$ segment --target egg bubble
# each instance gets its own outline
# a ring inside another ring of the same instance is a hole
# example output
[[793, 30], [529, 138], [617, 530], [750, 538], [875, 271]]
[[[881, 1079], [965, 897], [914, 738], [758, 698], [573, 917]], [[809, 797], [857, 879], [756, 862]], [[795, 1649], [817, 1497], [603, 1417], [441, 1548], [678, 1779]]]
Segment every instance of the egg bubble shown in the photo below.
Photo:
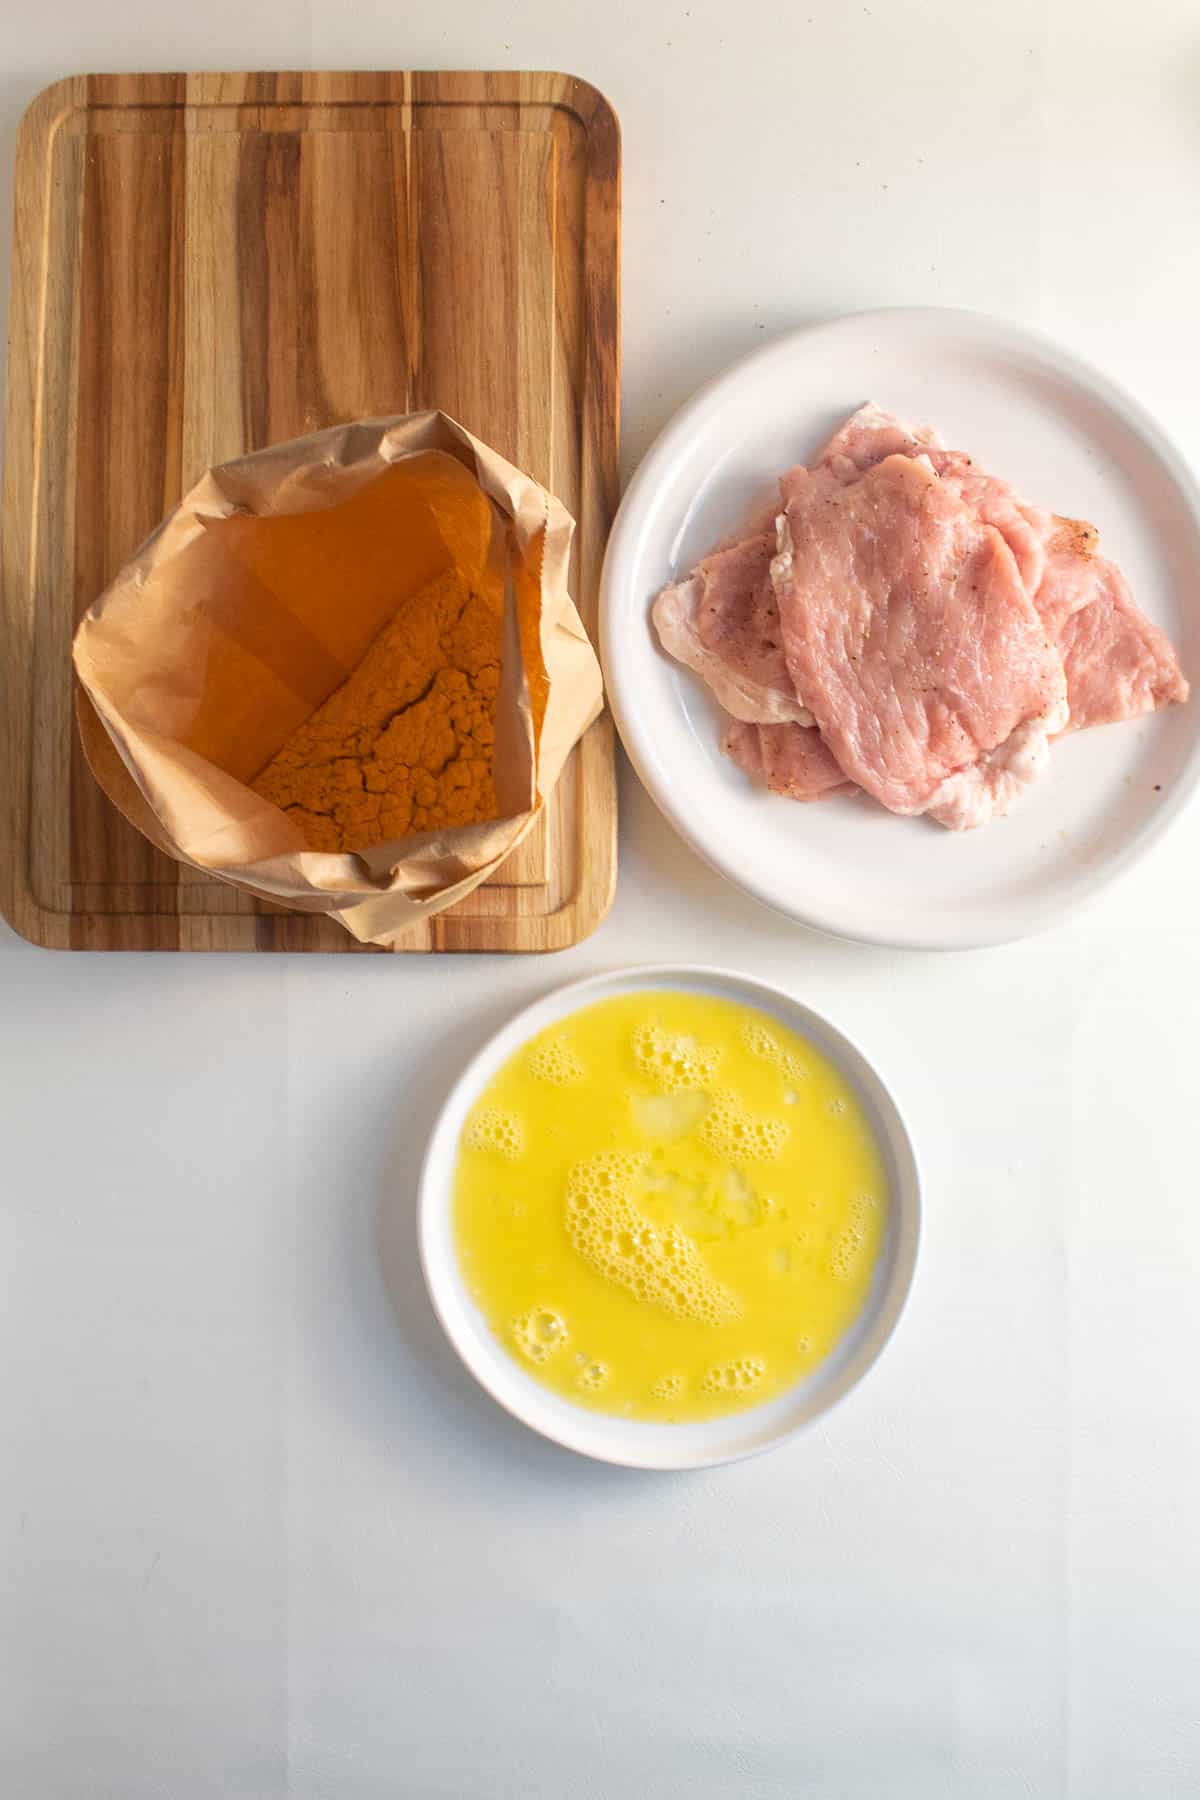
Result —
[[465, 1134], [465, 1142], [469, 1148], [497, 1154], [509, 1160], [517, 1160], [523, 1152], [525, 1139], [522, 1121], [516, 1115], [494, 1106], [486, 1106], [476, 1110], [469, 1119]]
[[760, 1059], [773, 1062], [777, 1060], [780, 1050], [777, 1040], [766, 1026], [759, 1019], [750, 1019], [743, 1024], [741, 1031], [743, 1044], [751, 1054]]
[[656, 1305], [677, 1317], [714, 1325], [732, 1321], [742, 1313], [739, 1301], [710, 1274], [697, 1248], [676, 1223], [660, 1227], [642, 1213], [630, 1198], [630, 1187], [649, 1159], [644, 1153], [604, 1151], [574, 1166], [568, 1177], [564, 1219], [574, 1250], [600, 1274], [645, 1303]]
[[528, 1360], [539, 1366], [543, 1364], [569, 1341], [569, 1335], [564, 1321], [554, 1309], [544, 1306], [538, 1306], [510, 1320], [510, 1333], [517, 1348]]
[[591, 1392], [598, 1391], [607, 1384], [610, 1372], [607, 1366], [601, 1361], [586, 1361], [576, 1377], [576, 1384], [581, 1391]]
[[842, 1229], [835, 1240], [831, 1256], [831, 1264], [834, 1274], [841, 1280], [850, 1280], [855, 1272], [864, 1246], [865, 1235], [860, 1225], [850, 1223]]
[[631, 1041], [634, 1060], [639, 1071], [653, 1086], [668, 1092], [703, 1088], [712, 1077], [720, 1060], [720, 1048], [703, 1046], [688, 1034], [669, 1032], [654, 1018], [641, 1022], [634, 1030]]
[[563, 1036], [554, 1036], [540, 1040], [531, 1048], [528, 1058], [529, 1073], [537, 1080], [550, 1085], [563, 1087], [575, 1084], [582, 1080], [585, 1072], [583, 1064], [572, 1044]]
[[676, 1398], [682, 1393], [684, 1385], [684, 1377], [678, 1373], [670, 1373], [662, 1377], [653, 1384], [651, 1392], [653, 1397], [657, 1399], [668, 1400]]
[[778, 1157], [789, 1135], [789, 1127], [786, 1121], [768, 1116], [758, 1117], [751, 1115], [737, 1097], [727, 1090], [720, 1090], [710, 1096], [710, 1104], [699, 1126], [699, 1136], [716, 1152], [731, 1159], [773, 1160]]
[[[809, 1072], [803, 1060], [795, 1053], [787, 1050], [767, 1026], [757, 1019], [751, 1019], [742, 1028], [741, 1035], [744, 1046], [754, 1057], [772, 1064], [790, 1083], [797, 1084], [807, 1078]], [[799, 1095], [789, 1090], [784, 1097], [787, 1104], [795, 1104]]]
[[700, 1382], [702, 1389], [707, 1395], [750, 1391], [761, 1382], [766, 1372], [766, 1363], [762, 1358], [755, 1356], [745, 1356], [708, 1369]]
[[871, 1214], [879, 1209], [877, 1196], [869, 1192], [861, 1192], [854, 1195], [850, 1205], [850, 1221], [855, 1227], [864, 1227]]

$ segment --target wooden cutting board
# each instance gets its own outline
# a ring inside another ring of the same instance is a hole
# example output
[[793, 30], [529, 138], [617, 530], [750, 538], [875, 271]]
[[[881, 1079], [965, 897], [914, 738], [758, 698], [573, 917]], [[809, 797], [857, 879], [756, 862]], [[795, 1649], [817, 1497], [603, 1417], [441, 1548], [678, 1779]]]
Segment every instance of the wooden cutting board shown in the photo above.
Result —
[[[362, 951], [337, 924], [258, 903], [161, 855], [111, 807], [89, 774], [74, 727], [69, 650], [76, 621], [149, 531], [209, 464], [347, 419], [439, 406], [559, 495], [578, 520], [572, 590], [593, 636], [601, 556], [617, 497], [619, 129], [607, 102], [586, 84], [559, 74], [248, 74], [74, 77], [42, 93], [24, 118], [17, 153], [0, 614], [0, 906], [15, 928], [37, 943], [58, 948]], [[604, 916], [614, 890], [616, 809], [611, 724], [605, 715], [575, 750], [540, 824], [485, 887], [412, 932], [407, 950], [547, 950], [577, 942]]]

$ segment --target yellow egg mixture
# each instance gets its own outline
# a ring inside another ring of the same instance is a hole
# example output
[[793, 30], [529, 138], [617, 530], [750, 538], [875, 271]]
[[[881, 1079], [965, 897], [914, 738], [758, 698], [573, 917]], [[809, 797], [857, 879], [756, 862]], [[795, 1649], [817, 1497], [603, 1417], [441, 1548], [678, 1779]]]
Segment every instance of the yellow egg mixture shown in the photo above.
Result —
[[852, 1324], [867, 1297], [886, 1226], [887, 1194], [882, 1157], [851, 1086], [818, 1050], [765, 1013], [725, 1000], [682, 992], [652, 991], [603, 1000], [564, 1019], [522, 1047], [495, 1076], [466, 1122], [455, 1176], [454, 1225], [460, 1266], [472, 1297], [499, 1341], [546, 1387], [597, 1410], [662, 1421], [700, 1420], [767, 1400], [820, 1362]]

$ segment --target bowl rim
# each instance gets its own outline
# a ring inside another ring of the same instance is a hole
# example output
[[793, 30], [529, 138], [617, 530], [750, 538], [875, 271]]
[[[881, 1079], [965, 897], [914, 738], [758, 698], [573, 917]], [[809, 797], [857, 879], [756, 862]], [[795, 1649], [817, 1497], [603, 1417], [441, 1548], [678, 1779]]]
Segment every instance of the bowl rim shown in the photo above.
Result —
[[[861, 1383], [890, 1341], [911, 1296], [922, 1226], [922, 1180], [915, 1147], [891, 1084], [849, 1034], [784, 987], [716, 964], [648, 963], [622, 965], [553, 987], [492, 1031], [456, 1075], [441, 1102], [426, 1145], [417, 1187], [417, 1250], [429, 1300], [442, 1331], [466, 1369], [495, 1402], [519, 1422], [562, 1447], [594, 1460], [626, 1467], [666, 1471], [711, 1467], [748, 1458], [776, 1447], [825, 1415]], [[636, 991], [643, 986], [709, 993], [763, 1009], [814, 1041], [853, 1084], [870, 1118], [889, 1170], [889, 1230], [870, 1298], [835, 1350], [813, 1372], [770, 1401], [706, 1421], [678, 1423], [632, 1420], [574, 1405], [525, 1374], [492, 1333], [465, 1294], [450, 1238], [452, 1179], [462, 1121], [488, 1080], [532, 1035], [594, 1001]]]

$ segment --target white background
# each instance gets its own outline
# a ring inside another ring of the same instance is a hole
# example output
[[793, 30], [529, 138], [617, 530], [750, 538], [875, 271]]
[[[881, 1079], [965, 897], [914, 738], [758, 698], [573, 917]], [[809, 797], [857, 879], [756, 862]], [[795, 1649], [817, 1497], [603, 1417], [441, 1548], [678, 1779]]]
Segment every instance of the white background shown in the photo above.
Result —
[[[6, 1800], [360, 1800], [461, 1795], [496, 1800], [1059, 1796], [1158, 1800], [1200, 1789], [1200, 1228], [1195, 1073], [1200, 1023], [1200, 858], [1195, 807], [1153, 857], [1081, 918], [1022, 946], [948, 957], [853, 948], [792, 929], [725, 887], [676, 842], [626, 778], [619, 899], [595, 937], [554, 961], [48, 955], [0, 931], [0, 1791]], [[694, 385], [770, 332], [831, 311], [897, 302], [972, 305], [1044, 327], [1128, 385], [1200, 463], [1197, 315], [1200, 22], [1188, 0], [939, 0], [437, 1], [165, 0], [2, 0], [0, 157], [6, 187], [19, 111], [43, 83], [81, 68], [556, 66], [606, 90], [624, 123], [625, 468]], [[521, 1431], [476, 1392], [440, 1341], [413, 1265], [412, 1179], [437, 1095], [480, 1035], [550, 984], [631, 959], [719, 960], [786, 983], [862, 1041], [906, 1101], [927, 1171], [927, 1230], [911, 1310], [878, 1370], [824, 1425], [758, 1462], [689, 1477], [645, 1477], [585, 1464]]]

